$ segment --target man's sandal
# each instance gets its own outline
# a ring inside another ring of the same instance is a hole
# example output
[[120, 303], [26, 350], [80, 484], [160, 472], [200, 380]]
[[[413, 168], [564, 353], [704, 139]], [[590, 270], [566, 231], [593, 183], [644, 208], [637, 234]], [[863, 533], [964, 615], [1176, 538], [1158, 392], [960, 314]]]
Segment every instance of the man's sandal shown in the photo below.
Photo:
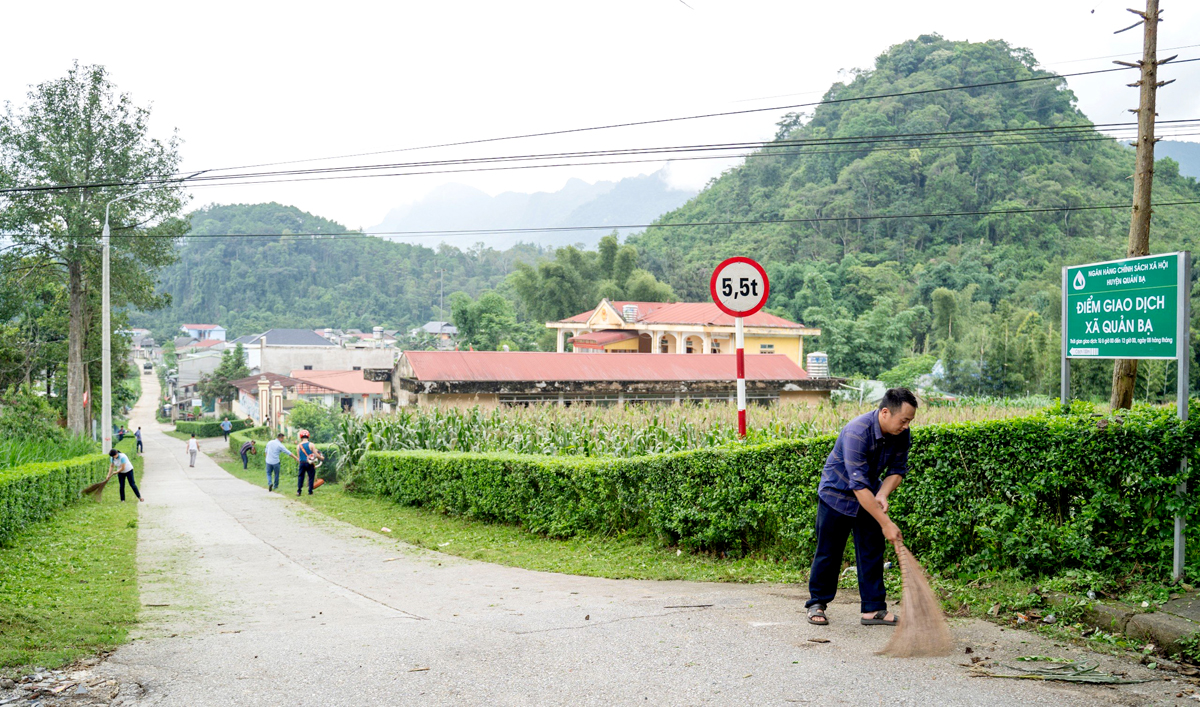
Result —
[[861, 625], [882, 625], [895, 626], [898, 622], [898, 617], [896, 617], [891, 620], [887, 620], [886, 617], [888, 613], [886, 610], [881, 610], [874, 613], [872, 618], [861, 618]]
[[814, 605], [808, 608], [808, 622], [811, 624], [821, 626], [826, 626], [830, 624], [824, 612], [826, 606], [818, 605]]

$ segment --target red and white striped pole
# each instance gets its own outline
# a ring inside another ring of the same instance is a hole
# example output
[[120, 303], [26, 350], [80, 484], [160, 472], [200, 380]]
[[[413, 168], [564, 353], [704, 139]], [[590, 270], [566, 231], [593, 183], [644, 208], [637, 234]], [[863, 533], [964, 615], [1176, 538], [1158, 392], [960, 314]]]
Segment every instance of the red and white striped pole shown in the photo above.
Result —
[[744, 438], [747, 432], [746, 417], [746, 392], [744, 346], [744, 328], [743, 317], [735, 317], [736, 375], [738, 433], [740, 438]]
[[745, 352], [744, 317], [753, 315], [765, 305], [769, 295], [769, 281], [765, 270], [754, 260], [744, 257], [733, 257], [725, 260], [714, 269], [710, 282], [710, 292], [714, 302], [720, 310], [735, 320], [736, 376], [738, 430], [739, 438], [744, 439], [747, 433], [746, 408]]

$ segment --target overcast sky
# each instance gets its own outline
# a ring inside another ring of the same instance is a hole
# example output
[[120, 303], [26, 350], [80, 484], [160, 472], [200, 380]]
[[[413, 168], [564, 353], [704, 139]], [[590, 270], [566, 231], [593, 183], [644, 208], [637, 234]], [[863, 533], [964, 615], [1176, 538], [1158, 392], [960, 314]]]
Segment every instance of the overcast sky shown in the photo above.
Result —
[[[29, 85], [63, 76], [73, 60], [106, 65], [119, 88], [153, 109], [153, 131], [161, 137], [178, 128], [187, 168], [202, 169], [361, 153], [473, 139], [817, 100], [842, 69], [867, 68], [887, 46], [933, 31], [954, 40], [1002, 39], [1032, 50], [1045, 67], [1066, 73], [1112, 66], [1107, 55], [1141, 52], [1141, 29], [1112, 34], [1136, 20], [1124, 8], [1138, 0], [1013, 0], [991, 3], [873, 0], [850, 3], [737, 0], [608, 0], [604, 2], [270, 2], [210, 0], [200, 3], [112, 2], [7, 3], [4, 10], [5, 40], [0, 45], [0, 100], [22, 105]], [[291, 204], [354, 227], [372, 227], [393, 207], [416, 200], [439, 184], [458, 181], [490, 192], [556, 190], [571, 176], [593, 181], [653, 172], [661, 163], [451, 174], [193, 189], [193, 204], [274, 201]], [[765, 139], [773, 135], [780, 111], [749, 115], [345, 160], [343, 164]], [[1137, 98], [1128, 73], [1070, 79], [1084, 112], [1097, 123], [1127, 120]], [[1159, 93], [1160, 120], [1200, 117], [1199, 62], [1161, 70], [1161, 77], [1179, 80]], [[1160, 48], [1200, 45], [1200, 1], [1163, 0]], [[670, 165], [672, 182], [696, 189], [730, 163], [700, 161]], [[1182, 58], [1200, 56], [1199, 46], [1178, 50]]]

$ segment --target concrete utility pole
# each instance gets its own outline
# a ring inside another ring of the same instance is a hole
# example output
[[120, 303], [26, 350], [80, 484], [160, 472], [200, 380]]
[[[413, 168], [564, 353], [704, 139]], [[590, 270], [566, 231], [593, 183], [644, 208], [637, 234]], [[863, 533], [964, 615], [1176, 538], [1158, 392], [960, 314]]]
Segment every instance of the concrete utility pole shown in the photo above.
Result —
[[109, 210], [112, 204], [134, 196], [137, 192], [131, 193], [108, 202], [105, 206], [105, 217], [102, 233], [102, 391], [101, 428], [102, 449], [106, 454], [112, 447], [112, 401], [111, 358], [110, 245], [111, 233], [109, 223]]
[[[1145, 256], [1149, 254], [1149, 241], [1151, 221], [1151, 195], [1154, 165], [1156, 102], [1156, 89], [1172, 81], [1158, 82], [1157, 77], [1157, 66], [1171, 61], [1174, 56], [1162, 61], [1157, 61], [1157, 32], [1160, 15], [1158, 0], [1147, 0], [1146, 12], [1129, 9], [1143, 20], [1119, 32], [1123, 32], [1142, 24], [1144, 29], [1143, 59], [1135, 63], [1119, 61], [1113, 63], [1142, 69], [1140, 80], [1128, 85], [1140, 88], [1138, 109], [1130, 111], [1138, 114], [1138, 137], [1136, 145], [1136, 164], [1131, 225], [1128, 237], [1127, 257]], [[1112, 410], [1131, 408], [1135, 388], [1138, 363], [1136, 359], [1119, 359], [1114, 362], [1111, 401]]]

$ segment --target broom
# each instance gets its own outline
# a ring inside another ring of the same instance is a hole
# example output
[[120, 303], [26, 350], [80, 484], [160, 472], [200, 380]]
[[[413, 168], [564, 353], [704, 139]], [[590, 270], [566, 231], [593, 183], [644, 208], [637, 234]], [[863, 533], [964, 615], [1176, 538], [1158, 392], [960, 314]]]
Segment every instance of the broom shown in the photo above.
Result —
[[897, 657], [928, 657], [949, 655], [952, 648], [952, 639], [938, 599], [932, 590], [922, 568], [915, 558], [901, 542], [897, 541], [895, 547], [901, 569], [902, 583], [901, 618], [890, 640], [880, 653]]
[[88, 486], [82, 490], [81, 494], [90, 496], [94, 501], [99, 502], [102, 500], [102, 493], [108, 481], [111, 477], [111, 474], [102, 481]]

